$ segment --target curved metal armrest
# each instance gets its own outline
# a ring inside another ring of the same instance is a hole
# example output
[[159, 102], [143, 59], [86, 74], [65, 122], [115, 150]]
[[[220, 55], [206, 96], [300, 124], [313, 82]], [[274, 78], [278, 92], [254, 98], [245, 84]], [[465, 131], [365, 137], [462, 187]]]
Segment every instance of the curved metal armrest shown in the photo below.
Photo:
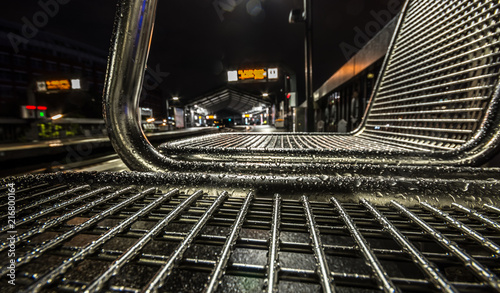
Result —
[[158, 171], [162, 170], [161, 166], [165, 164], [160, 153], [150, 144], [140, 126], [139, 117], [137, 110], [146, 66], [154, 24], [157, 4], [157, 0], [122, 0], [119, 5], [116, 18], [104, 95], [104, 117], [111, 142], [114, 148], [123, 160], [131, 169], [141, 171]]

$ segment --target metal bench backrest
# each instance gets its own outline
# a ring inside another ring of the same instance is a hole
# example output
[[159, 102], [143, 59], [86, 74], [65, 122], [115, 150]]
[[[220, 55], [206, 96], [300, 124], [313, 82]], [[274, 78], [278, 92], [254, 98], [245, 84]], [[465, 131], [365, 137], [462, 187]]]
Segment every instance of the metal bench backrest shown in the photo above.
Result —
[[[156, 0], [150, 0], [144, 10], [140, 0], [129, 0], [123, 7], [124, 17], [119, 17], [106, 92], [106, 117], [112, 143], [129, 167], [139, 170], [194, 169], [207, 171], [233, 168], [246, 170], [263, 166], [271, 168], [280, 160], [279, 170], [307, 165], [313, 168], [334, 162], [349, 163], [437, 165], [479, 165], [494, 155], [500, 144], [500, 116], [498, 112], [500, 48], [499, 5], [497, 1], [487, 0], [469, 1], [409, 0], [404, 7], [361, 127], [350, 136], [320, 133], [256, 134], [219, 134], [162, 145], [163, 155], [149, 144], [137, 124], [135, 111], [143, 77], [138, 75], [146, 64], [147, 50], [133, 50], [137, 43], [147, 48], [150, 40]], [[272, 158], [272, 164], [266, 158]]]
[[405, 8], [382, 73], [373, 97], [361, 136], [411, 146], [418, 150], [441, 150], [448, 151], [458, 149], [474, 139], [492, 117], [492, 99], [498, 99], [498, 83], [500, 59], [499, 26], [499, 5], [497, 1], [457, 1], [417, 0], [408, 2]]

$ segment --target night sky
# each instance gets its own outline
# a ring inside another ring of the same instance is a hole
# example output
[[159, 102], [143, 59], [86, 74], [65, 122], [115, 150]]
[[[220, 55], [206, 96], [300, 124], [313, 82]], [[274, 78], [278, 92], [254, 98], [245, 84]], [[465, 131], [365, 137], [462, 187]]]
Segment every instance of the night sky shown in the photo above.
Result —
[[[300, 24], [288, 24], [289, 10], [302, 7], [302, 0], [160, 0], [149, 62], [149, 66], [169, 74], [160, 86], [166, 96], [180, 96], [182, 100], [187, 101], [209, 91], [223, 86], [227, 79], [226, 70], [241, 67], [276, 65], [285, 66], [296, 72], [299, 82], [299, 90], [303, 89], [304, 52], [304, 27]], [[355, 38], [359, 31], [370, 35], [374, 35], [365, 25], [372, 24], [371, 29], [377, 28], [376, 24], [385, 20], [375, 15], [394, 15], [392, 7], [402, 5], [400, 0], [313, 0], [314, 10], [314, 88], [316, 89], [347, 61], [346, 57], [341, 48], [341, 44], [356, 47]], [[52, 18], [43, 30], [80, 41], [107, 51], [112, 30], [117, 1], [103, 0], [66, 0], [67, 4], [61, 5], [58, 13]], [[23, 17], [31, 18], [40, 8], [37, 0], [17, 0], [15, 1], [4, 1], [0, 16], [7, 20], [20, 23]], [[269, 90], [274, 91], [281, 89], [281, 85], [270, 85]], [[57, 0], [41, 0], [44, 2]]]

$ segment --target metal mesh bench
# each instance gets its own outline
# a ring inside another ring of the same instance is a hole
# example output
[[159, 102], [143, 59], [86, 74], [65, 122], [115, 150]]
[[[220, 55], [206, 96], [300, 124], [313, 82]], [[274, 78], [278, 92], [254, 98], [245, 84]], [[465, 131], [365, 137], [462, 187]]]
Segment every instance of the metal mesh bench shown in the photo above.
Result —
[[[238, 177], [220, 174], [132, 173], [70, 173], [29, 176], [1, 181], [2, 187], [8, 183], [15, 187], [17, 219], [15, 235], [5, 220], [0, 227], [0, 251], [5, 257], [0, 260], [0, 289], [4, 292], [297, 292], [436, 292], [499, 292], [500, 210], [500, 173], [484, 169], [479, 176], [476, 168], [453, 168], [447, 169], [399, 169], [408, 175], [405, 179], [379, 175], [388, 173], [377, 168], [358, 170], [356, 176], [313, 176], [304, 174], [281, 176], [254, 175]], [[8, 285], [10, 271], [8, 253], [11, 245], [16, 245], [15, 286]], [[7, 208], [7, 197], [1, 197], [0, 205]], [[0, 192], [8, 192], [4, 186]]]
[[[160, 150], [168, 155], [175, 154], [177, 159], [197, 159], [193, 155], [203, 154], [203, 158], [214, 160], [227, 160], [229, 155], [238, 155], [239, 159], [249, 154], [263, 153], [286, 154], [285, 161], [289, 161], [290, 156], [315, 154], [323, 157], [318, 161], [355, 162], [373, 163], [378, 161], [414, 164], [441, 164], [466, 165], [483, 163], [499, 146], [499, 116], [498, 112], [500, 53], [498, 2], [492, 1], [410, 1], [405, 7], [361, 127], [349, 136], [295, 133], [277, 134], [223, 134], [179, 141], [163, 145]], [[180, 156], [189, 152], [190, 156]], [[312, 157], [304, 157], [307, 162]]]
[[[453, 102], [432, 98], [432, 88], [425, 99], [412, 92], [420, 81], [405, 89], [396, 84], [384, 87], [385, 78], [381, 79], [363, 127], [353, 135], [295, 134], [223, 134], [176, 142], [164, 147], [161, 154], [146, 141], [137, 123], [136, 105], [149, 44], [156, 1], [129, 0], [121, 1], [106, 95], [107, 100], [106, 117], [115, 148], [130, 167], [137, 170], [179, 169], [183, 172], [125, 172], [115, 173], [73, 172], [0, 179], [0, 206], [6, 210], [12, 205], [10, 196], [15, 196], [16, 226], [10, 226], [8, 213], [2, 214], [0, 253], [0, 292], [353, 292], [500, 292], [500, 170], [496, 168], [375, 164], [381, 162], [456, 163], [477, 162], [494, 150], [498, 142], [498, 118], [494, 112], [497, 97], [496, 77], [481, 86], [462, 83], [460, 89], [449, 86], [441, 91], [454, 91]], [[442, 27], [431, 28], [442, 13], [446, 24], [460, 21], [462, 15], [471, 20], [471, 33], [482, 29], [482, 22], [489, 19], [493, 33], [478, 33], [472, 40], [498, 35], [496, 1], [411, 1], [402, 15], [426, 15], [430, 21], [417, 25], [416, 20], [405, 21], [415, 27], [419, 43], [434, 39], [422, 31], [428, 27], [433, 33]], [[485, 87], [468, 91], [467, 97], [488, 96], [486, 100], [461, 97], [461, 89]], [[15, 264], [16, 287], [9, 284], [12, 260]], [[429, 88], [446, 82], [432, 81], [422, 88]], [[370, 162], [374, 164], [331, 164], [338, 162]], [[399, 99], [386, 98], [395, 92], [403, 94]], [[456, 64], [466, 63], [474, 56], [456, 60]], [[445, 76], [436, 74], [425, 77], [426, 81]], [[498, 48], [488, 44], [492, 54], [498, 54]], [[408, 58], [417, 59], [407, 46]], [[8, 255], [14, 244], [16, 256]], [[385, 70], [391, 66], [389, 58]]]

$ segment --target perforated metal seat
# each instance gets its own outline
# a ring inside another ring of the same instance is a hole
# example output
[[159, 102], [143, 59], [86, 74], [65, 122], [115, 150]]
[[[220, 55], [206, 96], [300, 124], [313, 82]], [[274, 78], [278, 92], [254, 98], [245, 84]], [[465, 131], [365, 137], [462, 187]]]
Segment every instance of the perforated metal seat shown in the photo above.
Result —
[[255, 161], [260, 159], [255, 155], [264, 153], [282, 161], [321, 162], [345, 162], [425, 164], [478, 165], [488, 159], [499, 147], [499, 116], [498, 111], [500, 62], [499, 17], [499, 4], [494, 1], [423, 1], [409, 1], [404, 9], [365, 117], [362, 126], [349, 136], [326, 134], [287, 133], [283, 134], [228, 134], [212, 135], [165, 144], [160, 149], [167, 155], [175, 155], [174, 160], [205, 160], [228, 161], [232, 159], [242, 161]]

